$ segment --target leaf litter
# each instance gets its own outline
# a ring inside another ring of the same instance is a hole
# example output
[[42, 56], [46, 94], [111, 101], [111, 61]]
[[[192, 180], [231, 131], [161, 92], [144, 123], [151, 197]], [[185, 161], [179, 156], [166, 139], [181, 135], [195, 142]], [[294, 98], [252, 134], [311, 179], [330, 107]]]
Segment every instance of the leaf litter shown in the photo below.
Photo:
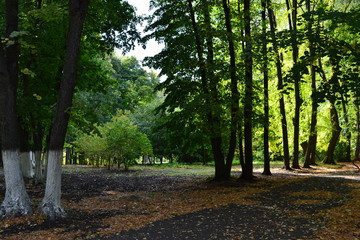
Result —
[[[346, 180], [338, 178], [323, 178], [317, 169], [312, 176], [311, 171], [288, 174], [281, 170], [272, 177], [263, 177], [259, 174], [257, 181], [249, 183], [240, 182], [234, 179], [228, 183], [218, 183], [209, 181], [207, 176], [183, 176], [151, 175], [141, 176], [141, 172], [125, 175], [103, 170], [81, 169], [81, 171], [67, 171], [63, 176], [63, 204], [68, 212], [68, 218], [52, 222], [39, 214], [0, 221], [0, 239], [125, 239], [120, 236], [126, 236], [130, 239], [135, 239], [142, 234], [142, 228], [149, 233], [159, 231], [172, 222], [181, 221], [184, 225], [177, 236], [187, 239], [206, 239], [200, 236], [221, 239], [241, 239], [245, 236], [249, 239], [272, 239], [276, 236], [282, 236], [288, 239], [360, 239], [359, 184], [358, 180]], [[43, 186], [27, 186], [36, 208], [42, 198]], [[219, 222], [223, 231], [213, 231], [209, 236], [199, 230], [192, 230], [211, 226], [209, 219], [213, 222]], [[197, 221], [191, 226], [185, 225], [183, 218], [188, 222]], [[236, 213], [231, 220], [225, 221], [221, 220]], [[235, 228], [234, 218], [243, 229]], [[259, 214], [253, 219], [246, 215]], [[332, 169], [324, 173], [336, 173]], [[259, 226], [262, 220], [265, 226]], [[193, 233], [201, 234], [197, 238]], [[167, 234], [165, 230], [164, 240]]]

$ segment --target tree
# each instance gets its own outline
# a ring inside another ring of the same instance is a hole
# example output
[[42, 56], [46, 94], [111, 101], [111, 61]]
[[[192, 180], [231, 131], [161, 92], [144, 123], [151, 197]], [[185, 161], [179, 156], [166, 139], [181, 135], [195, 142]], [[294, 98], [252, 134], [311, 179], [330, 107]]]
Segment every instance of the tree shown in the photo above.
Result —
[[225, 19], [226, 32], [228, 44], [228, 49], [230, 57], [230, 64], [229, 68], [231, 83], [230, 82], [231, 96], [230, 113], [231, 117], [230, 128], [230, 134], [228, 154], [226, 160], [226, 170], [227, 172], [225, 176], [230, 176], [232, 163], [236, 146], [237, 136], [237, 130], [239, 118], [239, 97], [237, 72], [236, 63], [236, 52], [234, 42], [234, 38], [233, 29], [231, 21], [231, 11], [229, 6], [227, 0], [223, 0], [222, 2]]
[[245, 70], [245, 89], [244, 112], [244, 128], [245, 150], [245, 167], [241, 177], [247, 179], [253, 179], [253, 169], [252, 138], [253, 134], [252, 132], [253, 124], [252, 126], [253, 108], [253, 60], [252, 53], [253, 49], [252, 45], [251, 22], [251, 15], [250, 8], [251, 4], [249, 0], [244, 0], [244, 14], [245, 36], [245, 50], [244, 54]]
[[19, 161], [19, 131], [18, 118], [16, 106], [16, 93], [18, 81], [18, 71], [19, 47], [17, 42], [18, 22], [18, 1], [6, 1], [6, 29], [7, 45], [5, 51], [3, 44], [0, 42], [0, 117], [0, 125], [1, 141], [2, 145], [1, 150], [3, 162], [6, 187], [5, 197], [0, 210], [0, 219], [7, 217], [13, 217], [32, 214], [31, 202], [26, 192], [25, 187], [20, 168]]
[[98, 133], [86, 134], [82, 135], [76, 142], [78, 151], [83, 152], [89, 157], [98, 162], [100, 158], [105, 161], [109, 168], [116, 162], [119, 168], [122, 163], [127, 171], [134, 162], [135, 164], [137, 159], [143, 155], [152, 156], [152, 148], [151, 143], [145, 134], [141, 133], [138, 128], [130, 119], [127, 115], [130, 114], [119, 111], [112, 119], [111, 121], [98, 127]]
[[[204, 51], [201, 36], [199, 31], [193, 6], [192, 1], [188, 0], [189, 11], [195, 40], [197, 56], [199, 63], [199, 69], [202, 87], [202, 90], [205, 95], [205, 101], [209, 108], [206, 114], [207, 120], [209, 121], [211, 129], [211, 133], [210, 139], [212, 147], [215, 163], [215, 179], [220, 180], [226, 177], [226, 167], [223, 161], [225, 161], [221, 145], [222, 145], [222, 139], [220, 133], [221, 131], [219, 123], [220, 119], [219, 115], [214, 110], [217, 106], [212, 106], [217, 103], [217, 90], [214, 84], [213, 73], [212, 69], [207, 70], [204, 55]], [[207, 35], [207, 40], [209, 49], [209, 53], [208, 60], [210, 64], [213, 63], [213, 46], [209, 44], [212, 42], [212, 36]], [[211, 25], [209, 17], [209, 9], [208, 2], [205, 2], [205, 14], [206, 18], [205, 18], [207, 29], [211, 31], [210, 29]]]
[[[212, 153], [215, 164], [215, 180], [229, 179], [236, 142], [236, 133], [238, 114], [238, 101], [235, 50], [235, 46], [231, 46], [233, 42], [230, 10], [228, 6], [219, 6], [216, 2], [207, 0], [197, 1], [186, 1], [186, 3], [175, 1], [170, 2], [159, 0], [151, 2], [156, 9], [146, 30], [153, 32], [144, 39], [155, 38], [166, 43], [166, 48], [159, 54], [152, 58], [147, 58], [147, 64], [155, 68], [161, 68], [163, 74], [167, 75], [167, 80], [160, 84], [158, 90], [165, 90], [166, 98], [162, 107], [172, 115], [169, 119], [180, 121], [192, 134], [196, 134], [200, 131], [209, 141], [212, 147]], [[230, 67], [222, 67], [226, 65], [228, 60], [215, 56], [216, 51], [226, 55], [230, 59]], [[187, 145], [198, 144], [198, 142], [190, 143], [190, 139], [198, 139], [198, 137], [186, 138]], [[215, 12], [221, 11], [220, 17], [215, 17]], [[190, 126], [197, 126], [201, 128], [191, 130]], [[220, 33], [226, 31], [225, 35]], [[222, 26], [217, 28], [214, 26]]]
[[279, 103], [280, 107], [281, 119], [283, 147], [284, 161], [284, 168], [287, 170], [291, 169], [290, 166], [289, 142], [288, 137], [288, 127], [286, 115], [284, 95], [284, 86], [282, 68], [281, 56], [279, 51], [278, 42], [276, 38], [276, 21], [274, 12], [269, 1], [268, 4], [269, 5], [268, 10], [269, 15], [270, 23], [271, 34], [273, 47], [275, 55], [276, 69], [278, 81], [277, 88], [280, 94]]
[[46, 185], [44, 198], [41, 203], [41, 211], [52, 220], [66, 216], [65, 212], [61, 204], [61, 169], [64, 141], [70, 115], [68, 111], [72, 104], [72, 100], [76, 82], [77, 63], [79, 58], [81, 37], [82, 30], [89, 4], [89, 0], [69, 0], [69, 13], [70, 17], [65, 61], [56, 110], [50, 134], [48, 163]]
[[342, 130], [339, 123], [339, 119], [337, 111], [335, 106], [335, 102], [332, 98], [330, 101], [330, 117], [332, 125], [331, 139], [330, 139], [327, 151], [326, 156], [324, 160], [324, 163], [331, 164], [335, 164], [334, 153], [336, 145], [338, 142], [341, 131]]
[[262, 10], [262, 29], [263, 41], [262, 45], [263, 65], [263, 71], [264, 85], [263, 90], [264, 94], [264, 124], [263, 122], [264, 127], [263, 140], [264, 148], [263, 152], [264, 160], [264, 166], [263, 175], [271, 175], [270, 165], [269, 142], [269, 64], [267, 42], [267, 36], [266, 38], [267, 28], [266, 16], [267, 6], [267, 0], [261, 0]]
[[[316, 55], [315, 50], [315, 44], [313, 40], [314, 35], [313, 30], [313, 20], [310, 16], [307, 23], [307, 35], [309, 43], [309, 58], [310, 64], [311, 86], [312, 92], [311, 96], [312, 102], [311, 118], [309, 138], [303, 168], [309, 168], [311, 164], [315, 164], [316, 149], [317, 139], [317, 107], [318, 109], [317, 94], [316, 73], [314, 64]], [[308, 0], [304, 3], [306, 3], [306, 10], [309, 14], [311, 10], [311, 2]]]
[[[72, 99], [75, 88], [77, 69], [77, 64], [80, 54], [80, 48], [82, 37], [82, 32], [88, 36], [83, 38], [83, 46], [89, 44], [97, 49], [101, 49], [104, 53], [112, 51], [115, 46], [122, 47], [124, 51], [130, 48], [138, 36], [135, 26], [137, 19], [135, 16], [133, 7], [126, 2], [122, 1], [93, 1], [89, 8], [89, 0], [81, 1], [69, 1], [69, 23], [66, 48], [65, 61], [62, 72], [60, 86], [55, 114], [51, 127], [49, 145], [49, 158], [47, 184], [44, 198], [40, 207], [42, 212], [46, 214], [51, 219], [55, 219], [59, 217], [64, 217], [65, 213], [60, 203], [61, 183], [61, 170], [62, 150], [69, 119], [69, 110], [72, 105]], [[91, 16], [84, 26], [85, 16], [88, 11]], [[116, 14], [122, 10], [121, 17]]]
[[152, 148], [151, 143], [145, 134], [141, 133], [136, 126], [131, 121], [126, 115], [120, 113], [112, 119], [112, 121], [104, 125], [104, 128], [100, 131], [105, 138], [107, 145], [106, 149], [109, 153], [109, 156], [114, 157], [120, 168], [120, 164], [124, 164], [125, 170], [128, 170], [130, 165], [136, 164], [136, 159], [143, 155], [152, 156]]
[[292, 3], [291, 11], [290, 10], [290, 2], [291, 1], [287, 0], [287, 9], [290, 13], [289, 14], [289, 28], [292, 32], [291, 37], [292, 46], [293, 70], [294, 91], [295, 97], [295, 112], [293, 120], [294, 129], [293, 154], [292, 168], [298, 169], [300, 168], [299, 161], [299, 152], [300, 118], [300, 111], [302, 103], [301, 94], [300, 84], [301, 76], [298, 65], [299, 53], [298, 38], [297, 34], [298, 20], [297, 22], [298, 14], [298, 0], [293, 0]]

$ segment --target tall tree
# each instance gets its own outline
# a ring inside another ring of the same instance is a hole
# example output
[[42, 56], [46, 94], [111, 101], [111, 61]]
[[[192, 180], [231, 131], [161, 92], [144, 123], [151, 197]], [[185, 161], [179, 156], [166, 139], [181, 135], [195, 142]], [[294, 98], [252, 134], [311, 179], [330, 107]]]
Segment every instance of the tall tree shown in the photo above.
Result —
[[282, 139], [284, 159], [284, 168], [288, 170], [291, 169], [290, 166], [289, 142], [288, 137], [288, 126], [287, 122], [285, 105], [284, 92], [283, 74], [281, 56], [276, 35], [277, 26], [274, 12], [272, 8], [270, 0], [268, 0], [268, 9], [270, 25], [271, 35], [272, 40], [273, 50], [275, 54], [275, 59], [276, 69], [278, 81], [277, 86], [280, 96], [279, 101], [281, 117]]
[[[205, 36], [206, 40], [207, 56], [206, 60], [207, 70], [208, 88], [207, 92], [204, 88], [204, 93], [209, 97], [208, 102], [212, 107], [209, 108], [208, 118], [212, 123], [212, 129], [210, 138], [214, 159], [217, 164], [215, 171], [215, 178], [220, 180], [226, 178], [230, 177], [231, 165], [230, 168], [227, 168], [227, 164], [224, 164], [224, 153], [222, 148], [223, 140], [221, 134], [221, 118], [219, 109], [221, 105], [219, 100], [219, 96], [216, 77], [214, 71], [215, 67], [214, 54], [214, 38], [213, 34], [215, 30], [212, 26], [211, 15], [211, 0], [203, 0], [204, 12], [204, 17], [205, 29], [207, 33]], [[206, 86], [203, 84], [205, 88]]]
[[329, 143], [325, 159], [324, 158], [324, 163], [331, 164], [335, 164], [334, 154], [335, 148], [338, 142], [341, 131], [341, 127], [340, 126], [338, 113], [335, 104], [335, 100], [333, 99], [329, 99], [330, 103], [330, 118], [332, 127], [331, 138], [329, 142]]
[[7, 217], [13, 217], [23, 215], [28, 215], [32, 214], [31, 202], [26, 192], [25, 187], [20, 168], [19, 161], [19, 130], [16, 103], [18, 79], [18, 68], [19, 50], [16, 36], [18, 29], [18, 10], [19, 4], [17, 0], [6, 0], [6, 36], [9, 41], [5, 51], [3, 44], [0, 43], [0, 122], [1, 144], [2, 142], [1, 152], [3, 160], [6, 189], [5, 197], [0, 210], [0, 219]]
[[[230, 8], [227, 2], [225, 8], [220, 6], [220, 2], [205, 0], [197, 1], [189, 0], [185, 3], [180, 1], [169, 1], [158, 0], [150, 2], [157, 9], [153, 15], [152, 21], [146, 29], [153, 32], [145, 38], [155, 38], [164, 42], [166, 46], [162, 52], [155, 56], [147, 59], [148, 64], [156, 68], [162, 68], [162, 73], [167, 76], [167, 80], [160, 84], [159, 89], [165, 90], [167, 95], [162, 108], [171, 113], [169, 119], [177, 120], [177, 124], [181, 123], [185, 129], [197, 125], [201, 129], [191, 130], [193, 134], [203, 131], [204, 137], [209, 138], [212, 148], [212, 155], [215, 162], [215, 180], [229, 179], [236, 142], [236, 130], [238, 115], [239, 96], [237, 86], [235, 47], [231, 22], [231, 15]], [[221, 52], [229, 59], [219, 58], [216, 54]], [[191, 141], [191, 138], [185, 140]]]
[[63, 156], [63, 148], [69, 117], [69, 108], [71, 107], [76, 81], [77, 66], [80, 50], [80, 45], [83, 26], [88, 8], [89, 4], [89, 0], [69, 0], [69, 27], [67, 39], [66, 55], [65, 60], [55, 115], [54, 117], [50, 134], [49, 151], [47, 174], [45, 194], [40, 207], [42, 212], [52, 220], [67, 216], [61, 204], [61, 168]]
[[360, 157], [360, 112], [359, 101], [360, 103], [358, 96], [355, 101], [356, 111], [356, 128], [357, 132], [356, 139], [356, 146], [354, 159], [359, 159]]
[[249, 0], [244, 0], [244, 17], [245, 39], [245, 50], [244, 54], [245, 74], [245, 88], [244, 111], [244, 124], [245, 154], [245, 166], [243, 171], [241, 177], [245, 179], [253, 179], [253, 146], [252, 142], [253, 130], [253, 125], [252, 121], [253, 115], [253, 54], [252, 38], [251, 27], [251, 9], [250, 11], [251, 1]]
[[227, 0], [223, 0], [223, 9], [225, 17], [225, 21], [227, 36], [228, 45], [228, 49], [230, 57], [230, 64], [229, 68], [231, 83], [230, 82], [231, 96], [230, 112], [231, 117], [230, 130], [230, 134], [228, 154], [226, 160], [226, 176], [230, 176], [231, 168], [235, 150], [236, 146], [237, 134], [237, 130], [239, 118], [239, 100], [238, 81], [236, 71], [237, 73], [236, 64], [236, 55], [234, 41], [234, 36], [232, 28], [231, 19], [231, 13], [229, 5]]
[[263, 140], [264, 148], [263, 152], [264, 160], [264, 166], [263, 175], [271, 175], [270, 165], [269, 142], [269, 64], [267, 43], [267, 20], [266, 16], [267, 4], [266, 0], [261, 0], [262, 10], [262, 33], [263, 37], [262, 50], [263, 62], [262, 66], [264, 82], [263, 97], [264, 95], [264, 118], [263, 123], [264, 127]]
[[291, 17], [289, 17], [289, 26], [291, 33], [292, 56], [293, 60], [293, 79], [294, 83], [295, 105], [293, 122], [294, 128], [293, 153], [292, 168], [298, 169], [300, 168], [299, 161], [299, 148], [300, 126], [300, 112], [302, 101], [300, 93], [300, 83], [301, 77], [297, 63], [298, 65], [299, 52], [297, 28], [298, 23], [297, 19], [298, 5], [298, 0], [293, 0], [292, 3], [291, 10], [289, 0], [287, 0], [287, 10], [291, 12]]
[[[195, 16], [195, 12], [193, 7], [192, 0], [188, 0], [188, 4], [194, 35], [196, 46], [197, 55], [199, 63], [199, 68], [203, 92], [204, 92], [206, 99], [207, 105], [210, 106], [208, 111], [206, 114], [211, 127], [211, 133], [210, 139], [213, 151], [214, 158], [215, 162], [215, 179], [220, 180], [228, 178], [227, 175], [230, 175], [226, 169], [225, 160], [224, 154], [222, 148], [222, 139], [220, 125], [220, 117], [217, 111], [213, 109], [213, 103], [217, 102], [217, 91], [216, 85], [212, 82], [214, 81], [213, 76], [212, 69], [207, 69], [204, 54], [203, 46]], [[211, 18], [207, 17], [209, 13], [208, 1], [204, 1], [206, 5], [205, 10], [206, 11], [205, 16], [206, 25], [208, 29], [211, 27], [210, 19]], [[210, 49], [208, 59], [210, 63], [213, 61], [212, 48], [214, 46], [209, 46], [212, 41], [212, 36], [208, 36], [207, 39], [209, 49]], [[210, 84], [211, 85], [209, 88], [209, 81], [208, 77], [211, 77]]]
[[[318, 103], [316, 94], [317, 94], [316, 74], [315, 67], [315, 44], [313, 40], [313, 20], [310, 16], [307, 23], [307, 36], [309, 43], [309, 54], [311, 82], [311, 86], [312, 92], [311, 96], [312, 102], [311, 117], [310, 130], [306, 153], [303, 168], [309, 168], [311, 164], [315, 164], [316, 149], [317, 139], [317, 113]], [[311, 0], [305, 0], [307, 14], [312, 11], [311, 6]]]

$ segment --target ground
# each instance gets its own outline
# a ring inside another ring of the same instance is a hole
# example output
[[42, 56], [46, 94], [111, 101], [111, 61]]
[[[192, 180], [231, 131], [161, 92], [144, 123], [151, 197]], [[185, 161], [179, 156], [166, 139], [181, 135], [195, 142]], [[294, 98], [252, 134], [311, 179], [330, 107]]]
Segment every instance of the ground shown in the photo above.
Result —
[[[318, 167], [294, 171], [287, 171], [277, 168], [272, 170], [273, 176], [261, 176], [261, 169], [255, 170], [256, 180], [251, 182], [238, 181], [239, 169], [235, 168], [233, 172], [234, 178], [228, 182], [212, 182], [213, 167], [188, 166], [170, 167], [135, 167], [131, 172], [111, 171], [104, 168], [73, 166], [64, 166], [62, 202], [68, 213], [67, 218], [53, 222], [38, 214], [32, 216], [0, 221], [0, 239], [152, 239], [192, 239], [196, 240], [209, 239], [331, 239], [360, 239], [360, 175], [352, 165], [343, 164], [336, 167]], [[36, 208], [43, 196], [43, 186], [28, 183], [27, 188]], [[4, 189], [0, 189], [0, 198], [4, 197]], [[3, 177], [0, 177], [0, 184], [3, 184]]]

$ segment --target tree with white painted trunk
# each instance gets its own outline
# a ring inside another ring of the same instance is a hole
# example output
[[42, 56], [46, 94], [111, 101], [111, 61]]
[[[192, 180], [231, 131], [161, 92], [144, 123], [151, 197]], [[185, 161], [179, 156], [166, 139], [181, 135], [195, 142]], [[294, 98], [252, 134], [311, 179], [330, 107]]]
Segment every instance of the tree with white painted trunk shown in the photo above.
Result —
[[16, 42], [16, 38], [12, 38], [18, 30], [18, 0], [8, 0], [6, 3], [6, 35], [8, 42], [6, 49], [0, 41], [0, 114], [1, 152], [2, 155], [6, 189], [5, 196], [0, 208], [0, 219], [7, 217], [12, 217], [32, 214], [31, 201], [26, 191], [19, 163], [19, 131], [18, 118], [16, 108], [16, 93], [18, 81], [18, 64], [19, 54], [18, 45]]
[[67, 39], [66, 55], [57, 103], [56, 111], [53, 120], [50, 136], [48, 161], [45, 194], [40, 206], [40, 210], [52, 220], [65, 217], [66, 213], [61, 204], [61, 168], [63, 157], [63, 147], [69, 119], [69, 110], [71, 106], [76, 82], [77, 63], [79, 58], [81, 38], [85, 17], [88, 10], [89, 0], [69, 0], [69, 27]]

